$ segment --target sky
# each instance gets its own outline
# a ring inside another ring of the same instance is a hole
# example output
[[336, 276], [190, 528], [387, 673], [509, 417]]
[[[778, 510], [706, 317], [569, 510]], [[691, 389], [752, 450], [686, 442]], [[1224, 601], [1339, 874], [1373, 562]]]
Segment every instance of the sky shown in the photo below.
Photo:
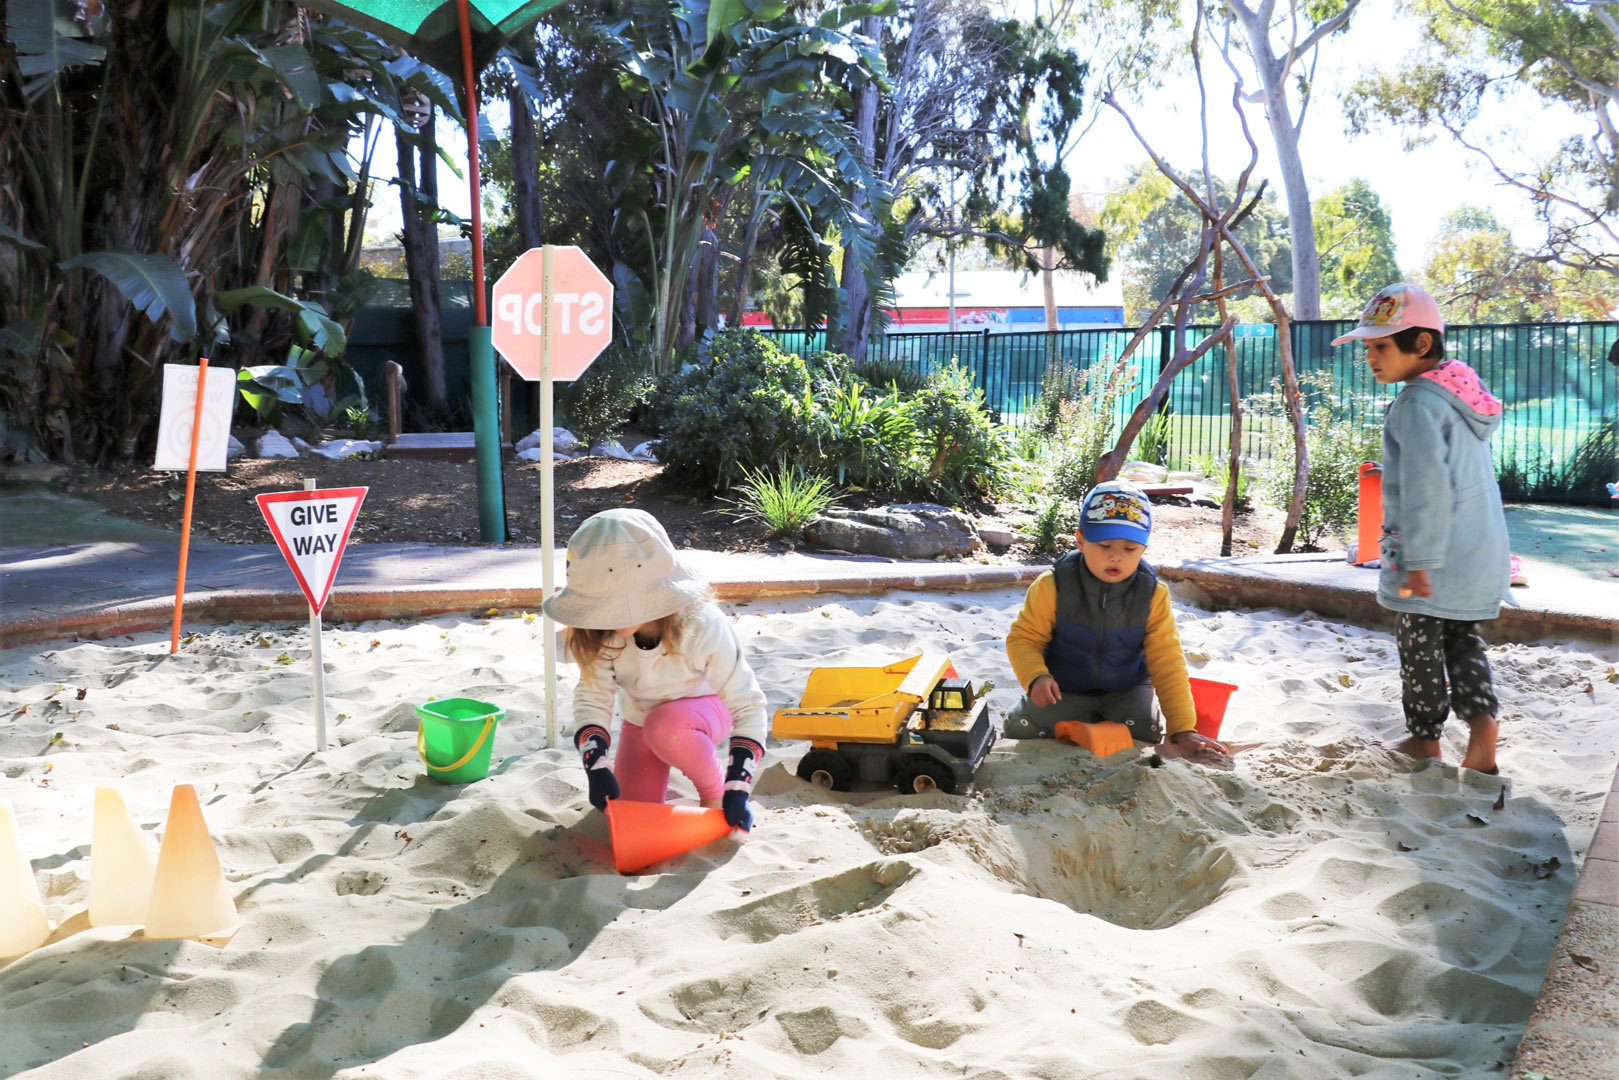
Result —
[[[1415, 42], [1417, 26], [1397, 13], [1394, 0], [1362, 0], [1347, 31], [1327, 41], [1301, 142], [1301, 156], [1312, 196], [1316, 198], [1356, 177], [1367, 179], [1390, 213], [1400, 266], [1409, 275], [1418, 270], [1445, 214], [1465, 204], [1490, 207], [1523, 247], [1535, 244], [1537, 233], [1526, 196], [1501, 184], [1478, 158], [1441, 133], [1431, 145], [1406, 153], [1395, 130], [1350, 137], [1338, 101], [1361, 71], [1397, 63], [1408, 46], [1388, 47], [1388, 41]], [[1105, 108], [1066, 162], [1075, 187], [1099, 207], [1107, 191], [1121, 184], [1131, 167], [1149, 159], [1120, 116]], [[1190, 76], [1127, 107], [1145, 139], [1178, 169], [1198, 166], [1201, 142], [1195, 85]], [[1216, 54], [1204, 58], [1210, 104], [1211, 163], [1217, 174], [1234, 179], [1247, 160], [1247, 147], [1230, 106], [1231, 76]], [[1485, 124], [1507, 124], [1515, 143], [1545, 146], [1577, 129], [1567, 114], [1550, 114], [1529, 94], [1485, 114]], [[1269, 179], [1279, 201], [1285, 206], [1279, 171], [1261, 105], [1244, 106], [1260, 154], [1255, 176]], [[392, 188], [377, 186], [367, 234], [377, 244], [400, 229], [399, 198]], [[440, 162], [440, 198], [448, 209], [465, 217], [471, 212], [468, 182]], [[379, 179], [396, 175], [392, 135], [380, 138], [372, 169]], [[457, 160], [465, 162], [465, 133], [441, 122], [439, 134]], [[489, 105], [488, 121], [500, 132], [508, 128], [503, 102]]]

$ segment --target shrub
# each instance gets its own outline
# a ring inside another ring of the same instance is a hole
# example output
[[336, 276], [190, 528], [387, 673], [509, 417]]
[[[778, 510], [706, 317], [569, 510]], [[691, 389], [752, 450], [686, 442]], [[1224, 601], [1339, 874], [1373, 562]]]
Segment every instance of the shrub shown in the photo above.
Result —
[[1010, 449], [1000, 430], [993, 424], [985, 404], [983, 392], [974, 387], [969, 372], [955, 362], [930, 374], [923, 389], [909, 403], [919, 434], [919, 449], [926, 459], [922, 485], [934, 495], [957, 499], [975, 494], [994, 492], [1000, 485]]
[[811, 427], [820, 467], [841, 483], [851, 482], [868, 487], [901, 488], [910, 475], [919, 433], [910, 407], [895, 389], [880, 397], [868, 397], [868, 385], [858, 375], [846, 374], [840, 384], [829, 375], [817, 380], [816, 404], [811, 417]]
[[1050, 490], [1056, 496], [1080, 504], [1094, 483], [1097, 460], [1112, 446], [1118, 425], [1115, 410], [1118, 399], [1129, 387], [1133, 378], [1122, 364], [1092, 367], [1080, 373], [1077, 396], [1058, 405], [1052, 433]]
[[1058, 497], [1043, 505], [1033, 520], [1031, 542], [1037, 552], [1053, 552], [1057, 550], [1059, 539], [1074, 533], [1078, 523], [1078, 511], [1074, 504]]
[[1059, 359], [1048, 362], [1043, 372], [1040, 393], [1029, 412], [1028, 427], [1041, 436], [1050, 437], [1056, 434], [1059, 425], [1062, 406], [1080, 399], [1084, 395], [1094, 369], [1080, 369]]
[[1170, 439], [1172, 430], [1172, 421], [1169, 413], [1155, 412], [1138, 432], [1134, 447], [1134, 458], [1153, 464], [1167, 465]]
[[737, 328], [706, 337], [695, 361], [662, 379], [655, 395], [655, 415], [660, 437], [659, 455], [671, 477], [722, 491], [743, 477], [745, 470], [758, 471], [782, 459], [799, 460], [808, 441], [811, 402], [809, 370], [799, 356], [786, 353], [758, 332]]
[[[1360, 464], [1381, 457], [1381, 423], [1354, 419], [1354, 411], [1365, 417], [1380, 417], [1379, 400], [1366, 397], [1353, 412], [1352, 401], [1338, 394], [1331, 374], [1317, 371], [1301, 379], [1301, 388], [1312, 403], [1307, 412], [1306, 448], [1310, 460], [1298, 535], [1306, 549], [1319, 550], [1318, 541], [1329, 533], [1356, 522]], [[1282, 509], [1291, 501], [1295, 455], [1281, 394], [1275, 393], [1254, 400], [1250, 406], [1255, 414], [1277, 420], [1267, 428], [1289, 436], [1284, 444], [1277, 447], [1262, 487], [1263, 497]]]
[[560, 395], [560, 404], [570, 430], [589, 447], [617, 438], [628, 424], [632, 412], [649, 401], [655, 385], [642, 360], [630, 350], [615, 345], [588, 367], [583, 377], [566, 386]]
[[808, 523], [837, 503], [838, 498], [825, 477], [807, 476], [782, 462], [773, 474], [742, 469], [743, 481], [737, 488], [738, 496], [728, 501], [735, 508], [727, 512], [739, 518], [758, 521], [766, 526], [774, 536], [797, 537]]

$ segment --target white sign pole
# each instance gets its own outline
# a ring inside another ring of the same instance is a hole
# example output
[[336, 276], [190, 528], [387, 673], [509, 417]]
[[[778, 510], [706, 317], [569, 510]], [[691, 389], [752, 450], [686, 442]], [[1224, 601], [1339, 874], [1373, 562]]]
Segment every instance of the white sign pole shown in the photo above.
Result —
[[[315, 700], [316, 732], [317, 752], [323, 752], [327, 749], [324, 692], [324, 676], [321, 644], [322, 624], [320, 611], [311, 604], [309, 608], [309, 619], [313, 669], [313, 684]], [[304, 491], [316, 490], [317, 479], [311, 477], [304, 480]]]
[[[544, 245], [542, 259], [542, 309], [546, 314], [542, 323], [541, 344], [540, 428], [542, 456], [541, 485], [542, 596], [549, 599], [554, 589], [554, 475], [553, 353], [555, 345], [551, 307], [555, 258], [554, 245]], [[555, 624], [542, 610], [544, 693], [547, 722], [547, 748], [554, 748], [557, 744]]]

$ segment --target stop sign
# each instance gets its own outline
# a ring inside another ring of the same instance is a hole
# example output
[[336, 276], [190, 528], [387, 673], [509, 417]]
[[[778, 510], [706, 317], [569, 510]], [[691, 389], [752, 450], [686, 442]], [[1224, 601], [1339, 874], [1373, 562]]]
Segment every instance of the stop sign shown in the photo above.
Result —
[[577, 246], [551, 246], [553, 263], [549, 305], [544, 295], [543, 265], [546, 248], [528, 249], [493, 286], [492, 344], [522, 377], [532, 381], [541, 379], [542, 332], [549, 321], [552, 335], [552, 378], [566, 382], [577, 379], [611, 340], [613, 285]]

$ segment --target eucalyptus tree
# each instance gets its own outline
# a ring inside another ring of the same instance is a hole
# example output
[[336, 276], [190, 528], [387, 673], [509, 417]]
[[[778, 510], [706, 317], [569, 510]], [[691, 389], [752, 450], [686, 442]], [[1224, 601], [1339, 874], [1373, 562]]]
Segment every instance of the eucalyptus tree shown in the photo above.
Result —
[[650, 326], [647, 344], [656, 370], [664, 370], [693, 327], [681, 317], [692, 297], [687, 285], [704, 243], [715, 244], [715, 223], [740, 187], [776, 200], [818, 229], [837, 229], [857, 262], [875, 255], [877, 234], [873, 218], [846, 195], [845, 183], [870, 192], [872, 206], [886, 204], [886, 192], [863, 159], [838, 103], [845, 87], [880, 78], [883, 62], [874, 45], [850, 28], [874, 9], [868, 5], [834, 7], [802, 23], [781, 0], [626, 0], [614, 9], [615, 20], [595, 27], [610, 62], [606, 92], [627, 98], [629, 122], [604, 173], [612, 204], [619, 300], [629, 324]]
[[[1499, 181], [1523, 193], [1545, 233], [1532, 258], [1573, 271], [1619, 276], [1619, 10], [1608, 0], [1417, 0], [1411, 5], [1422, 21], [1422, 36], [1409, 53], [1388, 66], [1362, 75], [1346, 102], [1352, 131], [1393, 125], [1415, 143], [1441, 131], [1489, 168]], [[1491, 102], [1513, 94], [1534, 95], [1536, 124], [1544, 130], [1572, 129], [1548, 148], [1545, 138], [1524, 138], [1491, 112]]]
[[1314, 77], [1326, 39], [1345, 29], [1360, 0], [1222, 0], [1231, 23], [1217, 43], [1241, 85], [1243, 78], [1240, 66], [1245, 60], [1259, 84], [1247, 99], [1262, 103], [1283, 184], [1292, 238], [1293, 316], [1300, 320], [1320, 319], [1320, 276], [1313, 210], [1299, 145], [1314, 88]]
[[[344, 328], [330, 316], [332, 274], [357, 255], [357, 233], [344, 235], [342, 258], [334, 258], [328, 215], [347, 214], [351, 226], [364, 223], [346, 143], [368, 116], [397, 119], [400, 86], [418, 79], [421, 67], [353, 28], [311, 21], [290, 3], [273, 0], [222, 0], [205, 4], [71, 5], [53, 0], [9, 0], [0, 48], [0, 159], [9, 163], [0, 196], [0, 404], [10, 443], [63, 458], [131, 457], [152, 423], [162, 364], [207, 353], [239, 363], [286, 356], [338, 357], [344, 348]], [[298, 298], [301, 273], [315, 277], [323, 303]]]

